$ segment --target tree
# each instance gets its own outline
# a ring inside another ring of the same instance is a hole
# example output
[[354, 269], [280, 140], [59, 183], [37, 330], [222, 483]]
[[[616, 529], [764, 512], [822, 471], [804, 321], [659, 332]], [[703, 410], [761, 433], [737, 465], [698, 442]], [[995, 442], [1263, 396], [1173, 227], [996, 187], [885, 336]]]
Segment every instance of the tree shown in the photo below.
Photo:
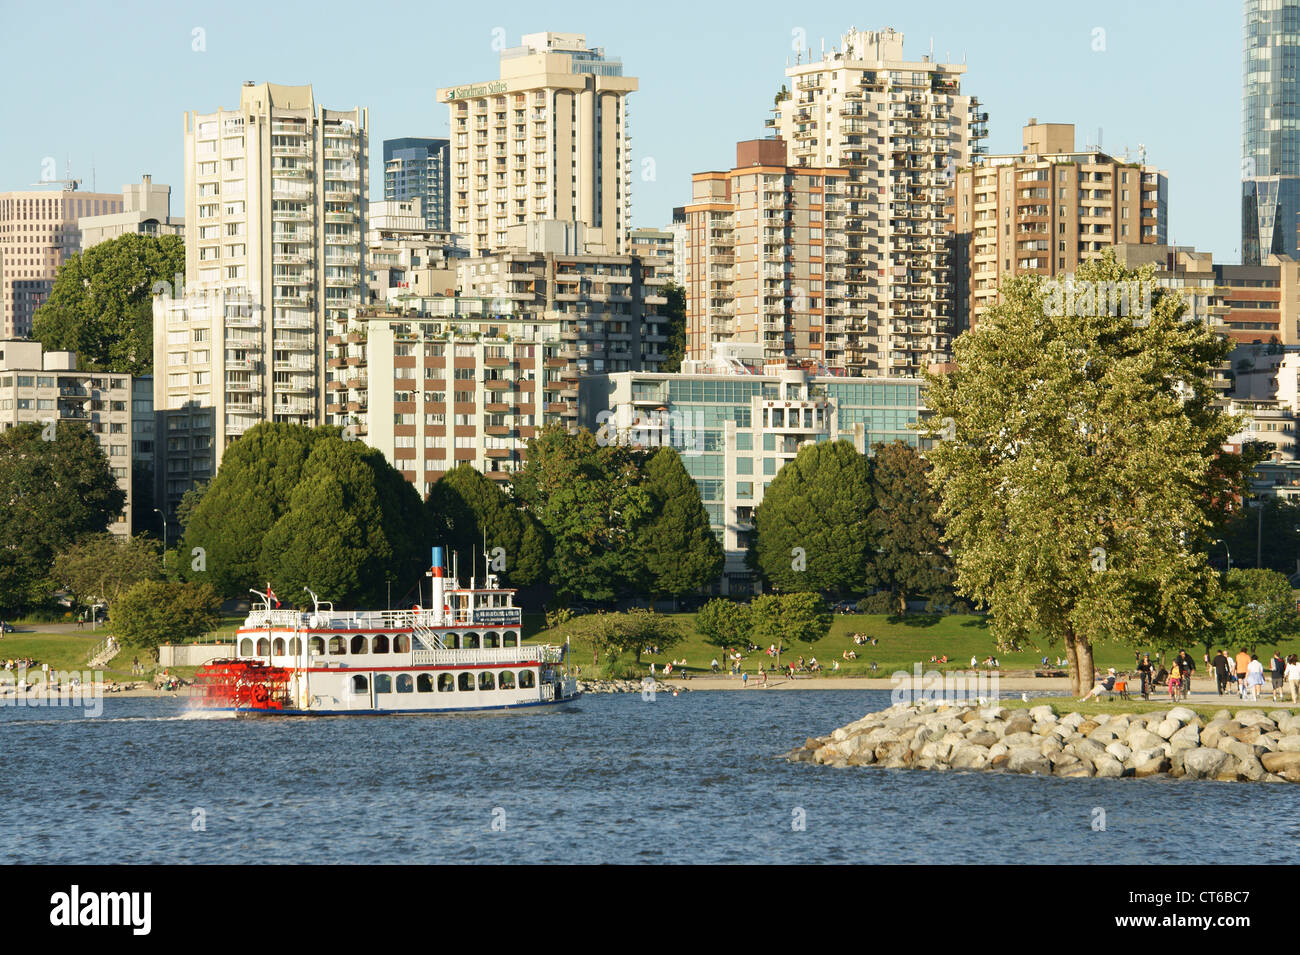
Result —
[[10, 614], [35, 606], [49, 597], [48, 578], [54, 556], [81, 535], [102, 532], [121, 512], [127, 498], [111, 473], [107, 457], [87, 427], [61, 421], [50, 430], [50, 425], [22, 424], [0, 433], [0, 514], [4, 514], [0, 544], [0, 611]]
[[777, 661], [785, 640], [813, 643], [823, 638], [829, 631], [833, 619], [822, 597], [815, 593], [802, 592], [789, 594], [764, 594], [754, 599], [750, 605], [751, 633], [758, 645], [775, 644], [778, 648]]
[[[278, 583], [293, 600], [308, 586], [322, 599], [346, 605], [380, 605], [385, 599], [387, 579], [420, 581], [427, 564], [428, 518], [419, 496], [379, 451], [356, 441], [344, 441], [333, 428], [314, 444], [290, 498], [288, 509], [264, 535], [259, 563], [266, 580]], [[211, 490], [200, 507], [213, 495]]]
[[[154, 282], [166, 282], [171, 289], [177, 275], [185, 272], [184, 242], [177, 236], [147, 236], [131, 233], [74, 254], [60, 267], [48, 298], [34, 313], [32, 336], [48, 350], [68, 350], [77, 352], [81, 368], [143, 375], [152, 374], [152, 299]], [[172, 289], [179, 296], [183, 290]]]
[[113, 608], [112, 623], [116, 635], [123, 644], [149, 650], [157, 660], [158, 647], [165, 642], [187, 642], [215, 629], [220, 622], [220, 595], [207, 583], [180, 583], [152, 580], [137, 583], [124, 593]]
[[158, 543], [142, 536], [130, 537], [106, 533], [88, 536], [64, 549], [54, 560], [52, 578], [57, 585], [64, 587], [87, 603], [102, 600], [112, 607], [122, 594], [141, 581], [161, 579], [162, 566]]
[[[248, 587], [262, 587], [267, 581], [265, 569], [261, 562], [264, 536], [289, 509], [290, 496], [297, 486], [314, 444], [330, 435], [338, 441], [339, 429], [313, 429], [297, 425], [261, 422], [227, 447], [219, 470], [188, 514], [180, 550], [183, 571], [190, 578], [210, 582], [220, 594], [233, 597], [245, 595]], [[195, 551], [203, 556], [202, 570], [192, 570]]]
[[559, 597], [607, 601], [638, 587], [640, 566], [635, 529], [652, 513], [653, 503], [640, 478], [645, 453], [623, 445], [598, 445], [593, 435], [584, 428], [571, 435], [560, 425], [550, 425], [529, 442], [525, 465], [513, 475], [512, 488], [515, 496], [544, 528], [551, 543], [550, 579]]
[[650, 497], [652, 513], [638, 529], [638, 542], [646, 572], [644, 585], [652, 596], [681, 597], [698, 591], [722, 574], [725, 555], [710, 525], [709, 518], [701, 501], [698, 487], [687, 472], [676, 450], [666, 446], [654, 451], [646, 465], [644, 487]]
[[752, 635], [752, 627], [750, 607], [722, 598], [716, 598], [708, 602], [697, 612], [694, 622], [696, 631], [703, 637], [706, 643], [721, 648], [739, 645], [748, 645]]
[[1153, 288], [1153, 270], [1126, 271], [1110, 255], [1080, 266], [1072, 283], [1046, 283], [1033, 275], [1008, 279], [978, 327], [954, 341], [956, 370], [945, 376], [926, 373], [927, 432], [933, 437], [931, 484], [943, 498], [939, 515], [954, 550], [958, 592], [991, 609], [990, 629], [1002, 647], [1012, 647], [1036, 633], [1064, 645], [1076, 696], [1093, 683], [1092, 645], [1099, 640], [1143, 641], [1153, 634], [1194, 633], [1206, 624], [1218, 583], [1206, 560], [1207, 530], [1232, 493], [1227, 484], [1239, 474], [1221, 448], [1240, 423], [1215, 406], [1214, 373], [1230, 346], [1202, 323], [1181, 321], [1182, 297], [1155, 288], [1148, 309], [1139, 295], [1129, 295], [1129, 309], [1097, 305], [1098, 288], [1106, 301], [1122, 282]]
[[196, 483], [184, 492], [181, 499], [176, 508], [176, 517], [183, 531], [189, 524], [193, 514], [201, 501], [209, 486], [210, 481], [201, 481]]
[[869, 461], [846, 440], [807, 445], [778, 472], [755, 512], [753, 542], [747, 560], [779, 591], [827, 591], [843, 593], [861, 589], [867, 578], [872, 544], [870, 518], [872, 494]]
[[1264, 569], [1234, 569], [1227, 574], [1220, 601], [1215, 612], [1217, 642], [1225, 643], [1232, 649], [1246, 649], [1252, 652], [1258, 647], [1275, 645], [1300, 633], [1300, 615], [1290, 586], [1285, 576], [1275, 571]]
[[662, 653], [677, 645], [685, 638], [678, 622], [672, 617], [657, 613], [653, 610], [633, 609], [626, 612], [606, 615], [607, 640], [610, 645], [621, 651], [632, 651], [639, 665], [643, 650], [648, 647], [654, 647]]
[[546, 563], [546, 542], [544, 530], [532, 515], [518, 506], [500, 486], [467, 463], [462, 463], [442, 477], [433, 487], [426, 502], [430, 519], [449, 548], [468, 558], [472, 553], [489, 554], [498, 547], [504, 550], [504, 569], [499, 572], [513, 586], [527, 586], [544, 580]]
[[937, 518], [939, 496], [929, 485], [927, 477], [929, 467], [916, 449], [901, 441], [875, 445], [871, 479], [874, 506], [869, 515], [870, 534], [875, 546], [870, 571], [875, 584], [890, 591], [895, 598], [898, 612], [905, 613], [908, 598], [912, 596], [938, 596], [950, 585], [952, 578], [951, 563], [942, 540], [942, 528]]
[[1257, 556], [1261, 558], [1261, 567], [1290, 575], [1297, 573], [1300, 556], [1300, 501], [1291, 498], [1267, 497], [1233, 509], [1210, 545], [1210, 556], [1215, 565], [1226, 568], [1227, 556], [1231, 554], [1233, 567], [1255, 567]]
[[667, 341], [664, 351], [665, 358], [658, 368], [660, 372], [678, 373], [686, 351], [686, 307], [685, 288], [670, 281], [664, 288], [663, 294], [667, 300], [662, 312], [667, 318]]

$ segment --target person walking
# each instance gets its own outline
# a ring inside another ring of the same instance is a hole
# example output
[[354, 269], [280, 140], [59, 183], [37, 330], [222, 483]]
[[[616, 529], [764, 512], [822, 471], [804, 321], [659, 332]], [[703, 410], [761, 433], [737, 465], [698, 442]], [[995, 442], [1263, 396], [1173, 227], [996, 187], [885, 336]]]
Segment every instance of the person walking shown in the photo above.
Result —
[[1264, 684], [1264, 672], [1263, 665], [1253, 653], [1248, 664], [1246, 682], [1252, 701], [1258, 701], [1259, 693]]
[[1229, 661], [1224, 651], [1220, 649], [1210, 663], [1215, 675], [1218, 696], [1222, 696], [1225, 688], [1228, 682], [1229, 668]]
[[1270, 662], [1270, 673], [1272, 696], [1274, 702], [1280, 701], [1283, 689], [1286, 662], [1279, 651], [1275, 651]]
[[1252, 656], [1244, 648], [1240, 650], [1235, 659], [1238, 684], [1240, 695], [1243, 700], [1246, 698], [1247, 690], [1247, 672]]
[[1297, 697], [1300, 692], [1300, 657], [1293, 653], [1288, 657], [1285, 678], [1293, 704], [1297, 703]]
[[1149, 699], [1154, 673], [1154, 667], [1149, 658], [1149, 653], [1143, 653], [1139, 662], [1136, 668], [1139, 674], [1140, 684], [1140, 691], [1143, 699]]

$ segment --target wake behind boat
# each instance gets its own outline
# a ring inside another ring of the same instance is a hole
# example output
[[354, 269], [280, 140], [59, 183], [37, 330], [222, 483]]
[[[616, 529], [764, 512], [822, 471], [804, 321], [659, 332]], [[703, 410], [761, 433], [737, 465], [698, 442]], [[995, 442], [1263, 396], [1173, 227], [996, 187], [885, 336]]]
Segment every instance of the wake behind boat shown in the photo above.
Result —
[[432, 548], [432, 606], [393, 611], [335, 611], [331, 602], [314, 599], [312, 612], [273, 608], [274, 595], [269, 586], [260, 606], [254, 606], [236, 636], [236, 657], [207, 663], [195, 674], [193, 702], [197, 710], [258, 716], [450, 713], [555, 708], [571, 703], [580, 693], [575, 679], [563, 670], [567, 647], [522, 643], [521, 609], [514, 605], [515, 589], [501, 588], [495, 575], [488, 574], [482, 589], [472, 577], [468, 588], [445, 576], [442, 547]]

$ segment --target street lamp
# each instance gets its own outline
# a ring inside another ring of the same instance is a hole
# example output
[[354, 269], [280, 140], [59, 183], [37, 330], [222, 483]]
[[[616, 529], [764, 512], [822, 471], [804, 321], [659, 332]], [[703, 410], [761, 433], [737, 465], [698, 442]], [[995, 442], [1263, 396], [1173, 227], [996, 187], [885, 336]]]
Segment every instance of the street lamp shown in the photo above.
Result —
[[161, 510], [155, 507], [153, 512], [158, 513], [162, 520], [164, 535], [164, 552], [167, 547], [167, 523], [165, 513]]
[[1227, 570], [1231, 571], [1231, 556], [1227, 541], [1225, 540], [1216, 540], [1215, 543], [1221, 544], [1225, 547], [1225, 551], [1227, 556]]

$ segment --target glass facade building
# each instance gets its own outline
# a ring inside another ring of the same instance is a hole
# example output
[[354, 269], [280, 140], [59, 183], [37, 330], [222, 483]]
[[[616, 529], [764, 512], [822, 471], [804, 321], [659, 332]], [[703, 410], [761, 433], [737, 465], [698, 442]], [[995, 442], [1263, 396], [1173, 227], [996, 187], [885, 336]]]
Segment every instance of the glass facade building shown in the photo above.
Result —
[[1244, 0], [1243, 55], [1242, 261], [1246, 265], [1258, 265], [1271, 254], [1296, 256], [1298, 252], [1297, 231], [1300, 222], [1300, 104], [1296, 101], [1300, 82], [1296, 74], [1300, 52], [1300, 0]]
[[383, 148], [384, 168], [384, 200], [410, 200], [419, 196], [423, 201], [426, 230], [446, 232], [450, 230], [449, 181], [449, 139], [407, 138], [384, 140]]

